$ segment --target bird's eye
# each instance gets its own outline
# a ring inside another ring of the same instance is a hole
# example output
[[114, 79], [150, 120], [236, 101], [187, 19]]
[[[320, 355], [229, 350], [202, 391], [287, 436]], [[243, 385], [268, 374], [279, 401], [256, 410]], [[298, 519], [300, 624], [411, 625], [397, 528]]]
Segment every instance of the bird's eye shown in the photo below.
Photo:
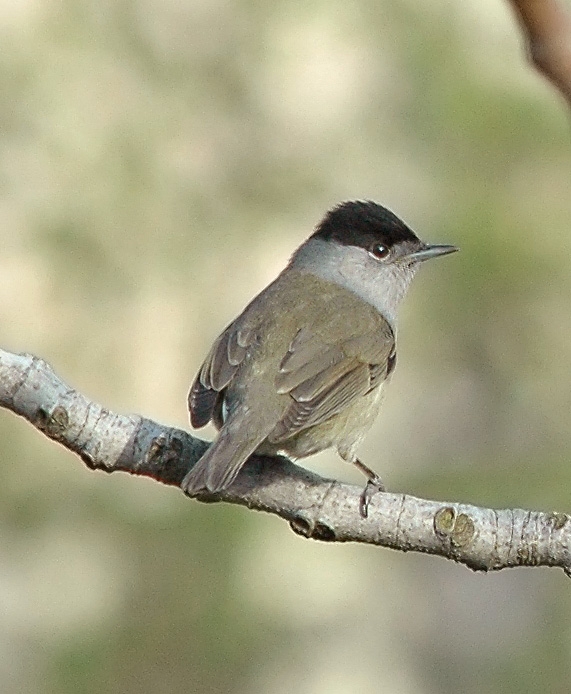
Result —
[[377, 243], [372, 246], [370, 250], [371, 255], [377, 259], [385, 259], [389, 254], [389, 248], [383, 244]]

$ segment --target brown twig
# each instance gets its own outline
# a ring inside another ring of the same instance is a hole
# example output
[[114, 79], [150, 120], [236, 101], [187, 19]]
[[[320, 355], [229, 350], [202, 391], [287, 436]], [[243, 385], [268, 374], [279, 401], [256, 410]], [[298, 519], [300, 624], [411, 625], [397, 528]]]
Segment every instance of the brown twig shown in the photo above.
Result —
[[528, 52], [531, 61], [539, 71], [545, 75], [559, 90], [571, 106], [571, 15], [561, 2], [554, 0], [508, 0], [514, 10], [525, 37]]

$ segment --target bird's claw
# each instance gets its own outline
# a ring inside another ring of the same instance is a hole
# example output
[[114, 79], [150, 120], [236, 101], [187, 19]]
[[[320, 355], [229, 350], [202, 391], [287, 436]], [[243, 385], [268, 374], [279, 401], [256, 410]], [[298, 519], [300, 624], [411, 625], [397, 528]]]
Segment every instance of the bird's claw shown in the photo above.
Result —
[[359, 510], [362, 518], [368, 518], [368, 507], [373, 496], [377, 493], [386, 491], [385, 487], [381, 479], [378, 475], [369, 478], [360, 497]]

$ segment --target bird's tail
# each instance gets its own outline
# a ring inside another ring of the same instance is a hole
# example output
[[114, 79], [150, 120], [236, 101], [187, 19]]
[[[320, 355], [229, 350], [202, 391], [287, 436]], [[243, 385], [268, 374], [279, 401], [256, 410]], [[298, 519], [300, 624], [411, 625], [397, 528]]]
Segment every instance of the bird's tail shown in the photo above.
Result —
[[181, 485], [184, 492], [192, 496], [202, 491], [219, 492], [230, 486], [249, 457], [253, 454], [265, 437], [248, 437], [245, 431], [236, 431], [236, 428], [228, 423], [222, 427], [216, 440], [198, 461], [185, 477]]

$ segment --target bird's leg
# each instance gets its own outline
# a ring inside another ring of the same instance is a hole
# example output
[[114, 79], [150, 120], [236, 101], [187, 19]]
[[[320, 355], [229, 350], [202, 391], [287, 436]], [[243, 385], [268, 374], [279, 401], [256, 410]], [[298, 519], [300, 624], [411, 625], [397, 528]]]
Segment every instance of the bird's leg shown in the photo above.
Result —
[[358, 458], [354, 458], [351, 462], [367, 477], [367, 482], [360, 498], [360, 513], [363, 518], [367, 518], [368, 514], [368, 507], [371, 499], [376, 492], [385, 492], [385, 487], [379, 475], [363, 463]]

